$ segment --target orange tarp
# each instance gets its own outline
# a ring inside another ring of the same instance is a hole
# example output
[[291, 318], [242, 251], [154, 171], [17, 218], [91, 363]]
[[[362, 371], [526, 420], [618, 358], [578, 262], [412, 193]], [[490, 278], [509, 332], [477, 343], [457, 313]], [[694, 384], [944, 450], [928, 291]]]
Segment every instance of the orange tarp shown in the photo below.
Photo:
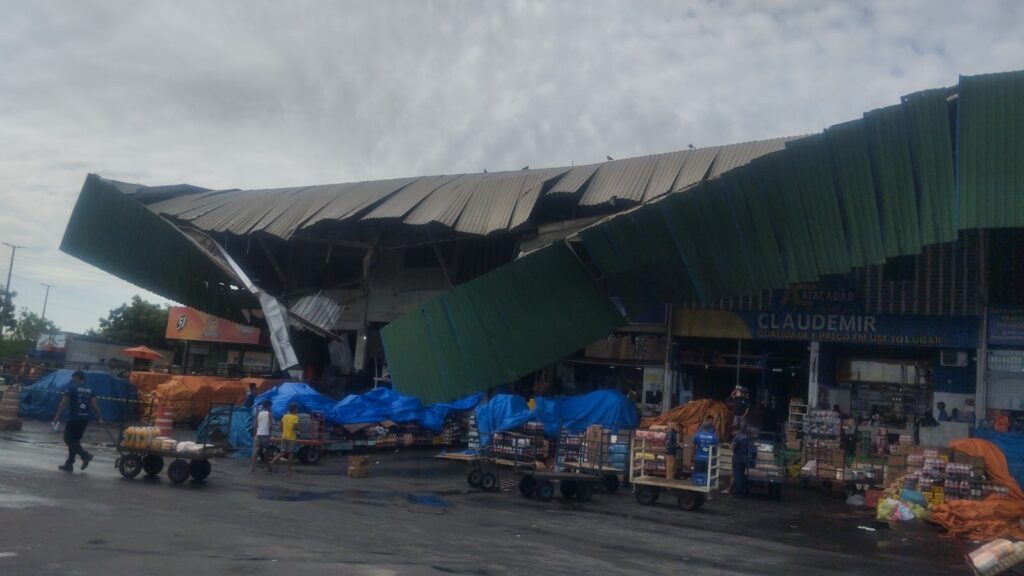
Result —
[[672, 421], [680, 426], [682, 438], [689, 438], [696, 434], [707, 415], [714, 417], [717, 435], [721, 438], [727, 438], [726, 432], [730, 423], [728, 407], [723, 402], [707, 399], [691, 401], [675, 408], [660, 416], [644, 419], [641, 424], [641, 428], [648, 428], [653, 425], [665, 425]]
[[172, 374], [151, 372], [132, 371], [129, 376], [130, 383], [135, 386], [140, 396], [153, 392], [157, 386], [177, 376]]
[[[143, 394], [143, 387], [152, 387], [148, 393], [152, 396], [146, 404], [146, 408], [155, 410], [160, 406], [167, 406], [173, 410], [175, 422], [184, 422], [205, 417], [213, 404], [241, 404], [245, 397], [250, 383], [256, 384], [257, 393], [265, 392], [282, 381], [256, 378], [233, 379], [204, 376], [176, 375], [146, 373], [132, 373], [132, 383], [139, 387], [139, 393]], [[135, 383], [137, 374], [139, 383]]]
[[997, 446], [988, 441], [979, 439], [964, 439], [950, 441], [950, 447], [967, 455], [984, 457], [986, 475], [995, 482], [1008, 488], [1010, 497], [992, 496], [982, 501], [957, 500], [935, 507], [930, 516], [931, 521], [947, 529], [949, 535], [972, 540], [989, 541], [1001, 537], [1024, 540], [1024, 528], [1020, 525], [1024, 515], [1024, 492], [1010, 473], [1004, 454]]

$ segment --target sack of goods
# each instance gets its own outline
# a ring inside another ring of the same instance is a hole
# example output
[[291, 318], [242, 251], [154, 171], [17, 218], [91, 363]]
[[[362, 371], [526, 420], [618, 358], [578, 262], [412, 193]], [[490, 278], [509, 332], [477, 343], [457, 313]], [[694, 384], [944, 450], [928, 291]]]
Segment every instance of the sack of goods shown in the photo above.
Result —
[[351, 478], [367, 478], [369, 474], [369, 456], [361, 456], [353, 455], [349, 457], [349, 464], [347, 472], [347, 476]]

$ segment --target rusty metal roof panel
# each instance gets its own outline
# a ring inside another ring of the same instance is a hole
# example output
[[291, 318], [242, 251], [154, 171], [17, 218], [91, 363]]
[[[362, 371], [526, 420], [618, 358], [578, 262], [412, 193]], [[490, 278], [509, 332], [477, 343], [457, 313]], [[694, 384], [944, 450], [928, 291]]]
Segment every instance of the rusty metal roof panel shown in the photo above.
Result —
[[657, 156], [644, 156], [620, 160], [613, 160], [601, 165], [594, 177], [586, 188], [580, 201], [580, 205], [589, 206], [603, 204], [615, 199], [641, 202], [652, 174], [658, 162]]
[[657, 163], [643, 196], [643, 201], [647, 201], [672, 191], [672, 187], [678, 175], [684, 164], [686, 158], [689, 154], [689, 150], [665, 154], [661, 154], [657, 156]]
[[362, 218], [366, 220], [389, 218], [404, 218], [421, 202], [429, 195], [442, 186], [459, 177], [458, 175], [439, 175], [419, 178], [389, 197]]
[[689, 151], [682, 168], [679, 173], [672, 187], [673, 192], [679, 191], [687, 188], [705, 179], [709, 169], [719, 151], [720, 147], [711, 147], [709, 148], [702, 148]]
[[569, 169], [568, 173], [555, 183], [547, 193], [548, 195], [563, 194], [574, 194], [580, 191], [587, 183], [602, 164], [591, 164], [575, 167]]
[[786, 142], [794, 138], [778, 138], [767, 140], [755, 141], [731, 145], [721, 146], [715, 158], [708, 177], [714, 178], [731, 169], [748, 163], [755, 158], [783, 149]]

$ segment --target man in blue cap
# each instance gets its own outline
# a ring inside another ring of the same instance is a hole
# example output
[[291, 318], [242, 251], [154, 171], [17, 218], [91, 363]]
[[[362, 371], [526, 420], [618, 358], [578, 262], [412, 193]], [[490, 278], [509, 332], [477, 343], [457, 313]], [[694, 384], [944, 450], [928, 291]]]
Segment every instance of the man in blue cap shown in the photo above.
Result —
[[68, 448], [68, 457], [64, 465], [57, 467], [62, 471], [71, 472], [77, 455], [82, 459], [81, 470], [85, 469], [94, 457], [81, 446], [81, 439], [94, 412], [98, 422], [102, 424], [103, 420], [99, 405], [90, 388], [85, 386], [85, 373], [79, 370], [73, 373], [71, 384], [61, 400], [54, 418], [55, 427], [59, 424], [65, 410], [68, 409], [68, 419], [64, 434], [64, 441]]

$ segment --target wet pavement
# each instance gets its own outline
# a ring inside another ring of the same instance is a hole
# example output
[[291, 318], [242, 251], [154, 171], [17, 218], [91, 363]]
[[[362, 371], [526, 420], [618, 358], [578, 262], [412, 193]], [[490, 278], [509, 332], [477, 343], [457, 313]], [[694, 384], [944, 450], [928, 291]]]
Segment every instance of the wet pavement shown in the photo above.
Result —
[[[97, 456], [86, 472], [63, 473], [56, 470], [65, 455], [59, 436], [42, 423], [29, 422], [22, 433], [0, 433], [0, 575], [234, 574], [647, 574], [969, 574], [961, 559], [967, 545], [939, 537], [935, 528], [921, 521], [892, 527], [874, 522], [872, 511], [848, 507], [839, 499], [790, 487], [783, 501], [716, 499], [697, 512], [682, 512], [664, 498], [650, 507], [639, 506], [627, 489], [613, 495], [597, 493], [589, 503], [557, 499], [547, 503], [521, 497], [513, 490], [485, 494], [466, 487], [466, 464], [433, 460], [429, 451], [374, 454], [369, 479], [347, 478], [344, 457], [330, 458], [315, 466], [296, 466], [293, 474], [248, 471], [248, 459], [218, 459], [207, 483], [174, 485], [165, 477], [124, 479], [112, 468], [116, 454], [110, 447], [88, 447]], [[91, 443], [110, 443], [103, 432], [93, 428], [88, 437]], [[515, 478], [507, 475], [503, 483], [510, 488]]]

